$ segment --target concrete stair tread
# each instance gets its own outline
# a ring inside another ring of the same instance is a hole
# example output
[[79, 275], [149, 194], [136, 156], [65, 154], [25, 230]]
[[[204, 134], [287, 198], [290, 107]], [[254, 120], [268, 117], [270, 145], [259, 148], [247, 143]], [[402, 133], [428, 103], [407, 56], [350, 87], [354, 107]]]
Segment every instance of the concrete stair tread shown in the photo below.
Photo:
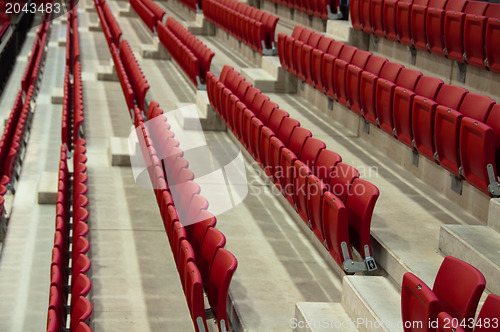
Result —
[[482, 272], [486, 279], [486, 288], [492, 292], [498, 294], [500, 293], [500, 284], [496, 281], [500, 280], [500, 234], [491, 228], [486, 226], [464, 225], [443, 225], [441, 229], [440, 240], [440, 248], [445, 254], [454, 256], [465, 261], [474, 266]]
[[296, 304], [295, 311], [295, 319], [290, 326], [295, 329], [295, 331], [337, 331], [355, 332], [359, 330], [352, 325], [351, 324], [351, 319], [340, 303], [324, 302], [300, 302]]
[[[356, 325], [360, 331], [403, 331], [403, 329], [396, 326], [402, 322], [401, 311], [401, 298], [400, 291], [387, 278], [379, 276], [346, 276], [343, 280], [343, 290], [342, 303], [347, 313], [351, 317], [355, 317], [361, 324]], [[383, 328], [376, 328], [377, 325], [383, 325]]]

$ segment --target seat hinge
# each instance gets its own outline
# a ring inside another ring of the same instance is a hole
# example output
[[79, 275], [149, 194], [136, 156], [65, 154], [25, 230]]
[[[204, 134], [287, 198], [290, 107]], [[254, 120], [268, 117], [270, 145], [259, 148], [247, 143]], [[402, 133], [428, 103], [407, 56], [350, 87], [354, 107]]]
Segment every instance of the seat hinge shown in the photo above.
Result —
[[496, 178], [495, 179], [495, 174], [494, 169], [492, 164], [488, 164], [487, 166], [487, 170], [489, 181], [488, 190], [492, 196], [500, 196], [500, 184]]

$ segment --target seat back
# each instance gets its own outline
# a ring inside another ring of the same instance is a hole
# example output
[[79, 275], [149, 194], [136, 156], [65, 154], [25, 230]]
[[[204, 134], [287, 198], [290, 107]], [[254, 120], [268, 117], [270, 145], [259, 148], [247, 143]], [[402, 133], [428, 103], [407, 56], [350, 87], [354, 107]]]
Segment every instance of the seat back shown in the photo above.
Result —
[[326, 149], [321, 149], [317, 157], [316, 162], [312, 171], [315, 175], [319, 178], [326, 184], [330, 184], [330, 179], [335, 168], [338, 163], [342, 161], [342, 159], [340, 155], [332, 151], [325, 148]]
[[[471, 265], [461, 260], [451, 256], [447, 256], [441, 265], [434, 282], [433, 291], [441, 303], [442, 311], [448, 312], [452, 317], [456, 318], [460, 321], [464, 319], [467, 321], [474, 318], [478, 303], [486, 283], [485, 279], [481, 272]], [[467, 332], [473, 329], [466, 329]]]
[[484, 303], [479, 313], [474, 332], [491, 332], [493, 328], [498, 329], [499, 320], [500, 314], [500, 296], [495, 294], [489, 294]]
[[212, 268], [210, 272], [210, 283], [208, 284], [207, 291], [208, 300], [217, 320], [217, 324], [219, 328], [219, 331], [229, 331], [226, 306], [229, 287], [233, 275], [237, 267], [237, 261], [233, 254], [223, 248], [219, 248], [216, 253], [213, 262]]
[[436, 320], [441, 308], [438, 298], [426, 284], [416, 276], [408, 271], [403, 277], [401, 297], [401, 305], [403, 325], [405, 325], [404, 331], [408, 332], [428, 330], [428, 323]]

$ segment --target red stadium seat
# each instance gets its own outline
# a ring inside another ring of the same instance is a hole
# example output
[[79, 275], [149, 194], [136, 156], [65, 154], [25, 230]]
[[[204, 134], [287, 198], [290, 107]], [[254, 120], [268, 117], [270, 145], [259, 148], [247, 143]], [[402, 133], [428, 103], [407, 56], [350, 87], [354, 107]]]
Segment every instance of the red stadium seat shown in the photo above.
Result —
[[383, 22], [384, 34], [386, 38], [390, 40], [397, 41], [398, 39], [397, 35], [396, 20], [396, 12], [398, 0], [385, 0], [383, 3]]
[[[414, 46], [419, 49], [426, 50], [427, 52], [426, 25], [428, 15], [427, 14], [430, 9], [432, 12], [432, 8], [442, 9], [445, 7], [447, 0], [429, 0], [429, 2], [425, 5], [418, 4], [414, 3], [411, 10], [411, 40]], [[432, 33], [436, 33], [433, 30]]]
[[422, 76], [419, 80], [415, 88], [415, 92], [401, 87], [396, 87], [394, 92], [393, 109], [394, 126], [396, 135], [399, 140], [413, 149], [413, 125], [412, 121], [413, 101], [415, 96], [417, 95], [431, 99], [435, 98], [443, 82], [439, 79], [426, 76]]
[[498, 317], [500, 317], [500, 296], [493, 294], [489, 294], [484, 303], [480, 311], [475, 325], [474, 332], [486, 332], [491, 330], [494, 326], [498, 327]]
[[203, 284], [202, 278], [199, 270], [194, 262], [188, 261], [185, 271], [186, 275], [184, 279], [185, 279], [185, 294], [187, 303], [196, 332], [205, 331], [209, 331], [206, 324], [204, 303]]
[[343, 160], [340, 155], [336, 153], [325, 148], [326, 149], [321, 149], [317, 157], [316, 162], [313, 169], [313, 174], [317, 176], [320, 179], [326, 184], [330, 184], [330, 179], [332, 175], [337, 164]]
[[351, 166], [341, 162], [339, 162], [334, 169], [330, 179], [329, 186], [328, 190], [334, 194], [345, 204], [352, 184], [355, 179], [359, 178], [359, 174], [358, 170]]
[[[481, 272], [471, 265], [461, 260], [451, 256], [447, 256], [441, 265], [434, 282], [433, 291], [439, 300], [441, 305], [441, 309], [460, 321], [464, 320], [468, 322], [470, 319], [474, 319], [478, 303], [485, 287], [486, 281]], [[466, 326], [465, 331], [472, 331], [472, 326]]]
[[438, 315], [437, 320], [438, 324], [437, 329], [438, 332], [465, 332], [465, 331], [460, 325], [460, 323], [449, 314], [445, 312], [440, 312]]
[[482, 15], [488, 6], [488, 2], [476, 1], [467, 1], [464, 12], [448, 11], [445, 12], [444, 27], [444, 42], [448, 58], [461, 62], [465, 62], [464, 39], [464, 27], [465, 19], [467, 14], [474, 16]]
[[323, 93], [323, 87], [322, 83], [323, 73], [322, 67], [324, 54], [326, 54], [332, 43], [333, 39], [326, 37], [324, 37], [319, 43], [317, 48], [312, 51], [311, 68], [311, 73], [312, 85], [317, 89]]
[[308, 212], [307, 207], [308, 203], [308, 178], [311, 174], [311, 170], [300, 160], [296, 160], [294, 165], [295, 169], [294, 174], [295, 176], [293, 184], [295, 209], [304, 222], [308, 224]]
[[445, 14], [449, 12], [462, 12], [468, 0], [456, 0], [454, 1], [447, 1], [445, 7], [442, 9], [436, 7], [430, 8], [430, 5], [426, 15], [426, 32], [427, 46], [428, 50], [434, 53], [444, 56], [445, 45], [444, 44], [444, 30]]
[[322, 219], [323, 230], [325, 241], [325, 246], [330, 254], [339, 265], [342, 266], [344, 261], [344, 253], [342, 246], [344, 245], [347, 249], [349, 257], [352, 257], [350, 244], [349, 241], [349, 229], [346, 209], [341, 200], [332, 193], [328, 191], [323, 194]]
[[346, 74], [347, 68], [349, 64], [356, 66], [360, 68], [364, 68], [367, 62], [372, 54], [369, 52], [361, 50], [357, 50], [354, 55], [350, 63], [344, 60], [337, 59], [334, 64], [334, 81], [335, 99], [339, 102], [346, 106], [348, 104], [346, 88]]
[[412, 118], [413, 130], [413, 134], [415, 141], [415, 146], [418, 152], [431, 160], [435, 160], [434, 128], [435, 112], [438, 105], [442, 105], [442, 106], [457, 110], [468, 91], [466, 89], [453, 85], [443, 84], [440, 89], [434, 102], [422, 96], [416, 96], [413, 101]]
[[430, 288], [425, 283], [412, 273], [408, 272], [403, 275], [401, 298], [401, 306], [403, 323], [406, 327], [404, 332], [409, 332], [425, 330], [428, 322], [436, 321], [438, 315], [441, 310], [440, 301]]
[[496, 101], [488, 97], [469, 93], [464, 98], [458, 111], [440, 106], [437, 107], [435, 119], [435, 130], [434, 130], [437, 158], [442, 167], [443, 167], [457, 176], [460, 176], [459, 171], [460, 164], [458, 152], [459, 150], [459, 135], [461, 123], [463, 117], [468, 117], [474, 120], [484, 123], [490, 110]]
[[423, 74], [419, 71], [406, 68], [403, 68], [394, 83], [386, 79], [380, 78], [377, 81], [375, 95], [376, 115], [378, 124], [380, 128], [394, 136], [393, 109], [394, 92], [397, 87], [413, 91], [418, 81]]

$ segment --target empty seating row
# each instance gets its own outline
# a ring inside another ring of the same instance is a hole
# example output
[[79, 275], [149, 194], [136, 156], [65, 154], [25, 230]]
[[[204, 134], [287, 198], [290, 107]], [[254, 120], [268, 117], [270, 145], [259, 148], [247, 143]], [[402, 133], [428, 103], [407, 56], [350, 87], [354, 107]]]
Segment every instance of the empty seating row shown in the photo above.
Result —
[[[187, 168], [188, 162], [182, 158], [183, 153], [167, 121], [151, 121], [163, 113], [156, 102], [152, 102], [143, 109], [137, 106], [144, 105], [144, 97], [140, 103], [129, 105], [132, 120], [136, 126], [139, 141], [145, 143], [141, 145], [143, 155], [149, 166], [148, 170], [167, 235], [169, 239], [186, 297], [186, 301], [191, 314], [196, 331], [207, 331], [204, 302], [203, 287], [205, 287], [210, 306], [220, 331], [229, 331], [226, 303], [229, 285], [237, 264], [236, 257], [223, 248], [225, 242], [217, 242], [223, 234], [215, 230], [216, 218], [207, 211], [208, 203], [200, 194], [199, 186], [193, 182], [194, 174]], [[126, 40], [122, 38], [120, 42], [119, 55], [115, 43], [110, 43], [110, 50], [113, 57], [123, 62], [122, 67], [131, 65], [124, 62], [132, 59], [135, 72], [140, 74], [142, 80], [146, 80]], [[137, 75], [130, 75], [131, 70], [120, 70], [115, 59], [115, 65], [128, 103], [128, 99], [135, 89], [133, 81]], [[202, 251], [202, 247], [208, 248]]]
[[269, 0], [277, 4], [281, 4], [290, 8], [296, 10], [318, 17], [322, 18], [323, 20], [343, 18], [340, 7], [340, 0], [314, 0], [310, 1], [290, 0]]
[[1, 178], [0, 183], [13, 191], [20, 171], [19, 169], [24, 152], [27, 143], [29, 126], [31, 122], [34, 101], [38, 90], [39, 80], [41, 77], [40, 73], [44, 64], [44, 60], [46, 52], [46, 45], [49, 33], [49, 29], [50, 23], [49, 16], [44, 16], [34, 43], [33, 50], [22, 80], [21, 88], [18, 92], [12, 109], [6, 123], [0, 144], [0, 174]]
[[[88, 209], [86, 163], [86, 142], [81, 136], [80, 128], [83, 123], [83, 103], [81, 69], [79, 47], [77, 10], [74, 6], [68, 14], [67, 26], [68, 36], [66, 46], [67, 51], [64, 90], [60, 162], [59, 167], [58, 188], [56, 206], [56, 220], [53, 251], [52, 255], [49, 300], [47, 323], [47, 331], [53, 332], [72, 331], [92, 331], [87, 324], [92, 313], [92, 306], [88, 298], [91, 292], [91, 282], [88, 276], [91, 264], [88, 254], [90, 246], [87, 236], [89, 232], [88, 220], [89, 216]], [[68, 162], [71, 158], [73, 163], [73, 173], [68, 166]], [[68, 79], [73, 75], [73, 83]]]
[[[353, 167], [342, 162], [341, 156], [327, 148], [322, 141], [312, 137], [311, 131], [301, 127], [298, 121], [290, 117], [265, 95], [242, 77], [239, 73], [229, 66], [224, 66], [219, 79], [210, 72], [207, 77], [207, 89], [210, 102], [214, 109], [225, 121], [227, 125], [260, 165], [316, 236], [346, 273], [353, 273], [359, 271], [374, 270], [376, 266], [372, 256], [370, 241], [370, 227], [373, 210], [379, 194], [378, 189], [372, 184], [359, 178], [359, 172]], [[361, 263], [353, 261], [351, 251], [351, 244], [365, 261]]]
[[488, 69], [500, 74], [500, 4], [476, 1], [460, 0], [355, 0], [350, 2], [350, 12], [353, 28], [413, 47], [447, 57], [453, 60]]
[[259, 53], [266, 55], [271, 55], [276, 53], [275, 36], [275, 30], [279, 18], [236, 0], [203, 0], [203, 13], [206, 18], [219, 27], [230, 33], [239, 40], [245, 43]]
[[158, 24], [158, 36], [162, 44], [181, 67], [198, 89], [205, 85], [206, 74], [210, 69], [210, 64], [215, 53], [187, 30], [178, 22], [173, 17], [168, 17], [165, 25]]
[[283, 68], [364, 118], [366, 122], [377, 126], [408, 146], [416, 152], [440, 164], [458, 178], [462, 178], [487, 194], [498, 195], [495, 184], [500, 158], [500, 107], [489, 97], [468, 93], [467, 89], [447, 84], [436, 78], [425, 76], [421, 73], [367, 52], [345, 44], [298, 26], [290, 37], [279, 33], [278, 40], [279, 57]]
[[401, 300], [402, 317], [406, 332], [411, 331], [462, 331], [473, 332], [494, 331], [500, 329], [500, 296], [493, 294], [489, 294], [475, 321], [475, 316], [478, 304], [486, 284], [486, 280], [480, 271], [474, 267], [452, 256], [446, 256], [438, 272], [432, 290], [413, 273], [407, 272], [403, 277]]
[[230, 331], [229, 327], [226, 304], [229, 285], [237, 266], [237, 260], [231, 253], [223, 248], [225, 244], [225, 236], [215, 228], [217, 220], [208, 210], [208, 201], [200, 194], [200, 186], [194, 182], [194, 173], [188, 169], [188, 161], [183, 158], [183, 152], [166, 118], [156, 102], [152, 102], [147, 112], [148, 123], [144, 124], [141, 113], [137, 109], [136, 114], [138, 129], [138, 135], [142, 134], [146, 146], [142, 146], [143, 153], [148, 159], [150, 165], [148, 169], [155, 193], [165, 229], [179, 274], [180, 279], [186, 296], [186, 300], [196, 331], [207, 331], [203, 294], [203, 285], [206, 291], [211, 310], [216, 318], [219, 331]]
[[[149, 89], [149, 85], [132, 51], [128, 42], [122, 38], [122, 31], [110, 10], [108, 15], [99, 15], [99, 17], [104, 34], [106, 37], [118, 77], [120, 81], [131, 116], [133, 116], [133, 111], [136, 106], [144, 111], [145, 105], [146, 95]], [[98, 12], [104, 12], [104, 8], [108, 5], [99, 0], [95, 0], [95, 5]]]
[[151, 31], [154, 33], [156, 32], [156, 27], [157, 23], [162, 21], [165, 15], [165, 11], [156, 4], [151, 0], [130, 0], [130, 4], [132, 7], [141, 18]]

